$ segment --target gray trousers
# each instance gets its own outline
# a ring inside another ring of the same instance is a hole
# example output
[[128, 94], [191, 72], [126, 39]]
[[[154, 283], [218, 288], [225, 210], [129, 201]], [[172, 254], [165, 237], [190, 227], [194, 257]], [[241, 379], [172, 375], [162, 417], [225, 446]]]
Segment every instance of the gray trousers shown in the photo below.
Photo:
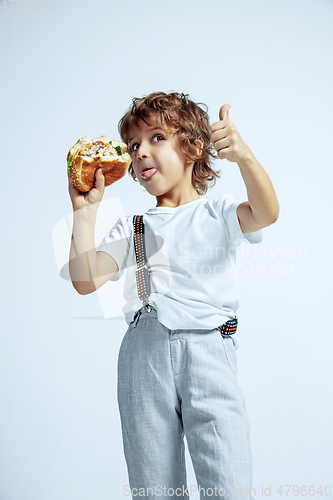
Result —
[[[170, 330], [159, 322], [156, 310], [153, 306], [149, 313], [143, 307], [137, 311], [122, 340], [118, 358], [118, 379], [117, 392], [123, 439], [124, 452], [128, 470], [129, 484], [124, 491], [125, 497], [154, 499], [165, 498], [173, 500], [190, 499], [196, 487], [201, 499], [223, 499], [228, 498], [251, 499], [251, 474], [252, 462], [249, 420], [242, 391], [236, 379], [236, 346], [232, 336], [222, 335], [218, 329], [196, 330]], [[185, 434], [198, 485], [187, 485], [184, 448]]]

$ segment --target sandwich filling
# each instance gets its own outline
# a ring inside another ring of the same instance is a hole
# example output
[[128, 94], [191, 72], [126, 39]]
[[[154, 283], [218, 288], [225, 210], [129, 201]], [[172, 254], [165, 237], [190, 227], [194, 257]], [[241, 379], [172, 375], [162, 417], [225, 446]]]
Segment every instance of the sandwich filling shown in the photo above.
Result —
[[70, 170], [75, 159], [79, 154], [87, 160], [85, 161], [92, 161], [94, 158], [99, 157], [107, 160], [116, 157], [121, 157], [122, 154], [126, 152], [127, 147], [125, 144], [115, 140], [110, 140], [109, 136], [102, 136], [93, 141], [85, 137], [81, 139], [70, 149], [67, 164], [67, 169], [68, 177], [70, 177]]

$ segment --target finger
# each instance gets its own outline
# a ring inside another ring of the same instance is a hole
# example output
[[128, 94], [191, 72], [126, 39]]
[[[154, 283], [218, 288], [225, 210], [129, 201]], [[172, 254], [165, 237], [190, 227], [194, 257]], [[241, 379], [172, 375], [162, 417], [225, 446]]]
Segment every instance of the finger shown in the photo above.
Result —
[[69, 178], [69, 190], [74, 193], [78, 192], [77, 188], [76, 187], [73, 182], [73, 179], [71, 178]]
[[223, 129], [220, 128], [211, 133], [211, 140], [214, 144], [215, 146], [215, 142], [216, 142], [227, 137], [228, 133], [228, 132], [225, 128]]
[[102, 168], [100, 168], [96, 170], [95, 175], [95, 186], [101, 193], [104, 189], [105, 185], [105, 179], [103, 173]]
[[70, 191], [73, 190], [73, 182], [70, 176], [68, 179], [68, 187]]
[[215, 132], [216, 130], [220, 130], [226, 128], [229, 122], [227, 121], [220, 121], [213, 123], [210, 127], [211, 133]]
[[229, 153], [230, 149], [229, 147], [221, 149], [217, 152], [219, 158], [223, 160], [223, 159], [227, 159], [229, 157]]
[[214, 142], [214, 147], [218, 153], [219, 152], [222, 150], [230, 147], [231, 143], [229, 138], [225, 138], [221, 140], [220, 140], [215, 143]]
[[228, 104], [224, 104], [220, 109], [219, 114], [220, 121], [229, 120], [228, 112], [231, 107], [232, 106]]

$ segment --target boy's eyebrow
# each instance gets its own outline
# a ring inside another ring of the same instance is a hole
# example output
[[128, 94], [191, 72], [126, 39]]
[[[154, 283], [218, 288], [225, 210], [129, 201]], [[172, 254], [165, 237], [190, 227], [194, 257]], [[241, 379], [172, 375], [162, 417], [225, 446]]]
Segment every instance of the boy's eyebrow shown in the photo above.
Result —
[[[155, 130], [164, 130], [160, 127], [152, 127], [148, 129], [148, 131]], [[131, 137], [128, 142], [132, 142], [130, 141], [134, 138], [132, 137]]]

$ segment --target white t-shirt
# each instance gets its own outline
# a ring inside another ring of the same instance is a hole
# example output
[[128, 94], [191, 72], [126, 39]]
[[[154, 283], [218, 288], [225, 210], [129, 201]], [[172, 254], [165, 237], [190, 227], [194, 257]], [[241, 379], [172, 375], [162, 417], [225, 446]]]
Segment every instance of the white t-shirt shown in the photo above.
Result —
[[[166, 207], [155, 207], [148, 210], [143, 216], [148, 266], [150, 274], [151, 293], [149, 301], [156, 309], [159, 321], [169, 329], [213, 329], [234, 317], [239, 306], [239, 284], [236, 263], [236, 249], [242, 242], [257, 243], [262, 242], [262, 232], [243, 233], [240, 227], [236, 211], [237, 207], [241, 202], [235, 200], [230, 194], [214, 199], [201, 198], [174, 208]], [[119, 270], [110, 280], [118, 280], [126, 270], [124, 292], [125, 305], [123, 311], [127, 324], [131, 322], [136, 311], [143, 305], [138, 296], [136, 278], [136, 262], [133, 238], [133, 216], [120, 217], [95, 250], [107, 252], [117, 263]]]

